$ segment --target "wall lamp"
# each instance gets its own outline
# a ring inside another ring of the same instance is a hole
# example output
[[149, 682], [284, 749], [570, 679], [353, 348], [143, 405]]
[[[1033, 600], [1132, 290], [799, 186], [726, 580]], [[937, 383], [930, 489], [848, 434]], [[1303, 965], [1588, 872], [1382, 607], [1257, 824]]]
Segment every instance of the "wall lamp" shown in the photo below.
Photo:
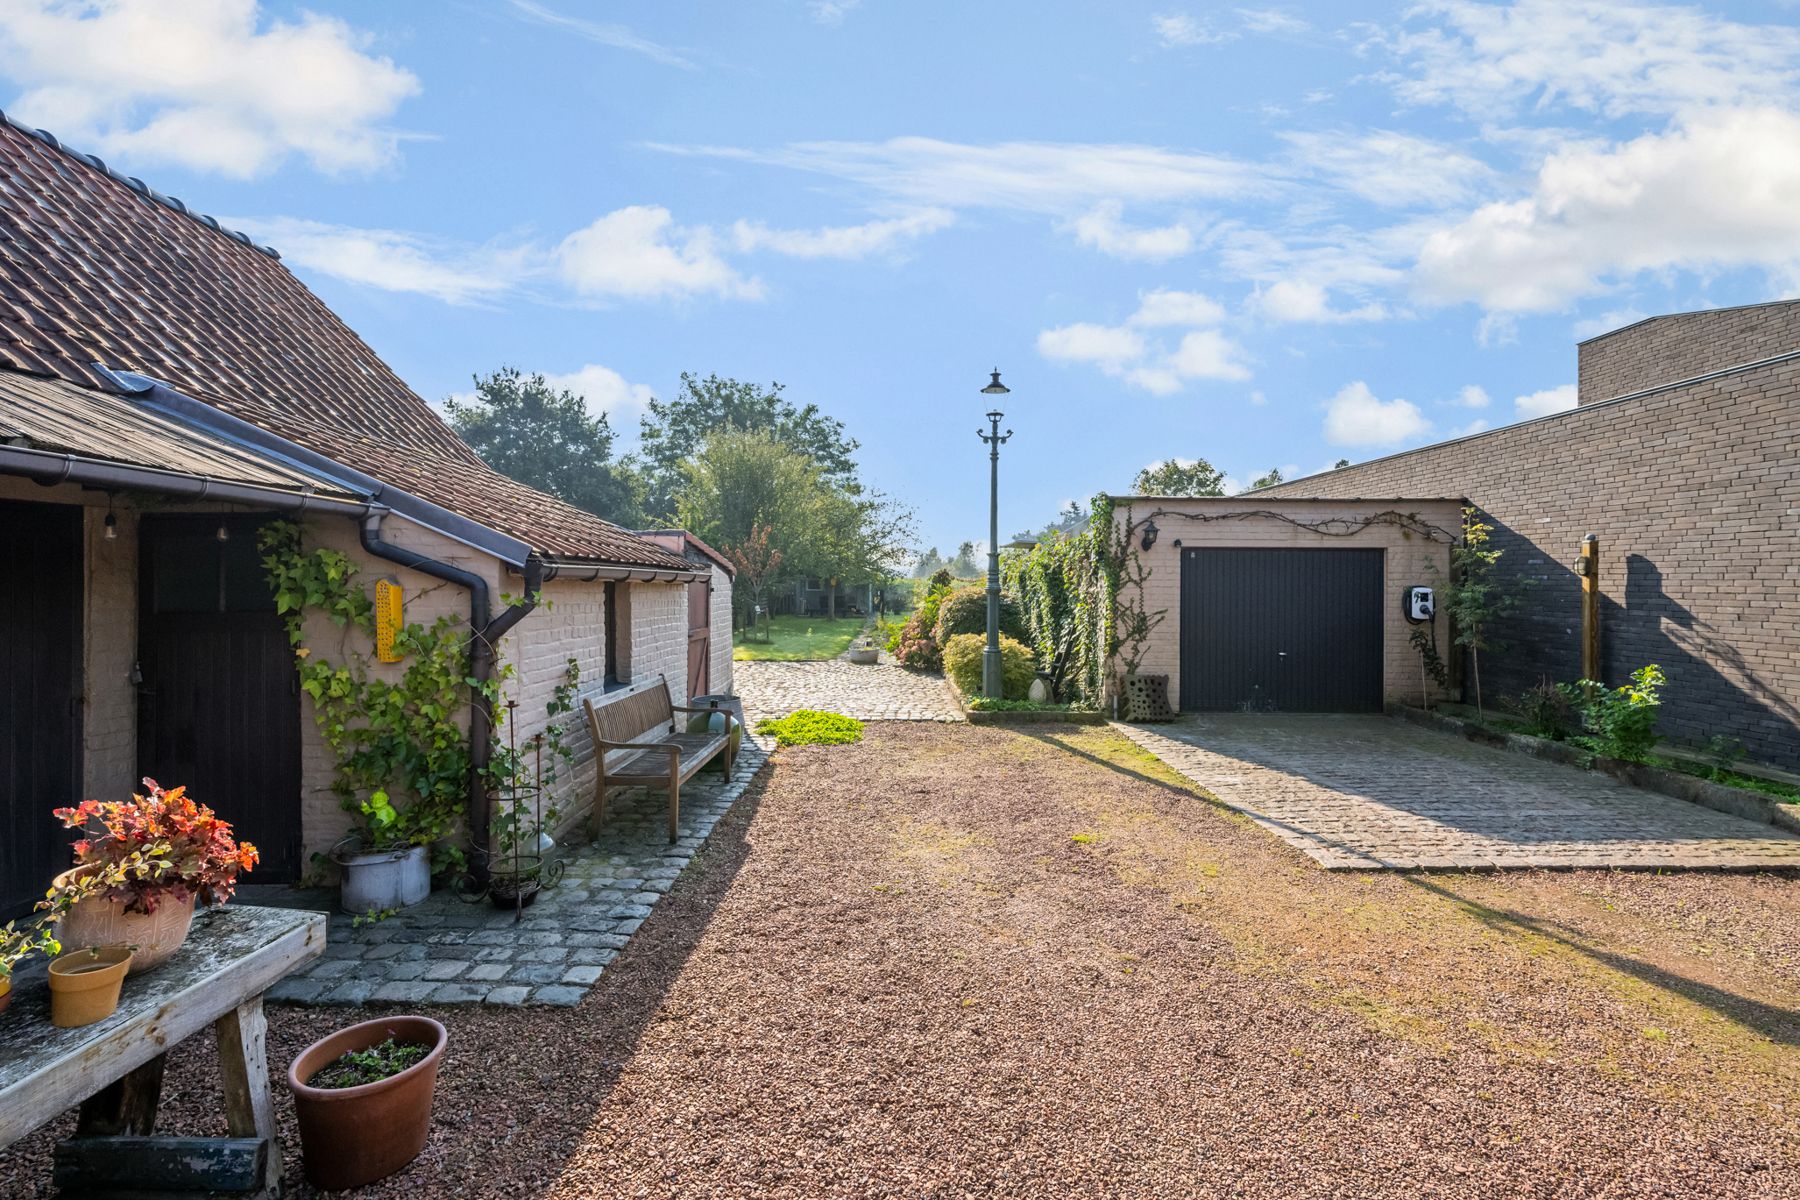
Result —
[[1146, 524], [1142, 532], [1140, 544], [1142, 550], [1149, 551], [1155, 543], [1159, 533], [1159, 528], [1151, 518]]

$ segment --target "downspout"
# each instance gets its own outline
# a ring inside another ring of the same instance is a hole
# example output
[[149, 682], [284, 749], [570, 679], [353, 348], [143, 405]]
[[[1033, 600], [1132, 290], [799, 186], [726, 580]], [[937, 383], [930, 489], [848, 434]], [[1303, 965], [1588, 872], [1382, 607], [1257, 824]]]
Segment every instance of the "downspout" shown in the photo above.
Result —
[[[525, 592], [523, 599], [492, 618], [488, 582], [474, 573], [382, 539], [380, 530], [389, 510], [378, 508], [367, 514], [360, 526], [362, 547], [373, 555], [464, 588], [469, 592], [471, 640], [469, 673], [481, 685], [493, 678], [497, 641], [537, 606], [543, 580], [543, 563], [534, 553], [524, 563]], [[484, 775], [491, 756], [493, 716], [489, 700], [479, 685], [472, 690], [470, 726], [470, 767], [467, 785], [467, 813], [471, 843], [478, 851], [472, 868], [478, 879], [485, 879], [490, 819]]]

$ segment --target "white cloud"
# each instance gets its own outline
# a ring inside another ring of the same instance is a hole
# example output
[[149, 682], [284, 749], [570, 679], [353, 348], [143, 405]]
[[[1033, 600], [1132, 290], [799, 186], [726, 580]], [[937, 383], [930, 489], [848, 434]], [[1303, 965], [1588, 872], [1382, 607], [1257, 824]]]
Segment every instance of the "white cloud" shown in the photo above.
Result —
[[1649, 315], [1633, 307], [1605, 311], [1604, 313], [1575, 322], [1571, 332], [1577, 341], [1584, 340], [1617, 330], [1645, 319]]
[[668, 48], [635, 34], [626, 26], [595, 21], [558, 12], [532, 0], [511, 0], [513, 10], [521, 17], [532, 22], [567, 31], [592, 42], [642, 55], [662, 64], [692, 70], [695, 64]]
[[590, 413], [595, 416], [606, 415], [616, 432], [628, 433], [636, 429], [636, 417], [646, 409], [655, 392], [649, 385], [628, 383], [617, 371], [597, 364], [587, 364], [570, 373], [546, 373], [546, 379], [555, 388], [569, 390], [582, 397]]
[[1233, 39], [1237, 35], [1231, 31], [1218, 32], [1187, 13], [1154, 14], [1151, 18], [1152, 28], [1164, 48], [1176, 48], [1207, 44], [1215, 44]]
[[371, 171], [392, 161], [400, 135], [385, 125], [402, 102], [419, 92], [419, 79], [387, 58], [367, 53], [368, 38], [340, 19], [303, 11], [295, 20], [263, 19], [255, 0], [107, 0], [103, 3], [55, 3], [50, 0], [11, 0], [0, 6], [0, 58], [7, 76], [25, 88], [6, 108], [21, 121], [43, 125], [80, 146], [139, 163], [167, 163], [244, 179], [265, 175], [296, 154], [321, 171], [332, 173]]
[[1800, 115], [1774, 108], [1708, 113], [1665, 133], [1648, 134], [1612, 148], [1575, 147], [1551, 156], [1542, 166], [1528, 198], [1486, 204], [1459, 222], [1427, 236], [1417, 263], [1417, 281], [1424, 296], [1440, 302], [1475, 301], [1492, 311], [1515, 312], [1553, 310], [1642, 272], [1676, 268], [1699, 270], [1744, 266], [1760, 267], [1778, 275], [1800, 269]]
[[815, 21], [821, 24], [838, 25], [842, 23], [846, 15], [860, 6], [862, 0], [808, 0], [807, 6], [812, 13]]
[[1341, 389], [1327, 405], [1323, 432], [1328, 443], [1341, 446], [1388, 446], [1419, 437], [1430, 429], [1430, 424], [1415, 405], [1403, 399], [1380, 401], [1363, 381], [1356, 381]]
[[1640, 3], [1635, 0], [1518, 0], [1511, 4], [1478, 3], [1473, 0], [1435, 0], [1412, 9], [1412, 15], [1439, 23], [1397, 35], [1387, 43], [1411, 71], [1388, 79], [1402, 100], [1424, 104], [1449, 103], [1479, 117], [1491, 118], [1522, 107], [1541, 111], [1561, 106], [1616, 117], [1631, 113], [1679, 113], [1699, 106], [1789, 101], [1800, 76], [1800, 31], [1789, 25], [1754, 25], [1736, 22], [1697, 7]]
[[1379, 128], [1365, 133], [1337, 132], [1290, 132], [1282, 135], [1301, 165], [1370, 203], [1390, 207], [1441, 207], [1465, 201], [1496, 174], [1486, 163], [1434, 140]]
[[1115, 371], [1144, 355], [1145, 345], [1141, 336], [1127, 328], [1106, 326], [1089, 323], [1077, 323], [1043, 331], [1038, 336], [1037, 347], [1040, 354], [1053, 360], [1092, 363]]
[[288, 264], [308, 268], [353, 283], [389, 291], [425, 295], [454, 305], [492, 300], [510, 291], [533, 272], [539, 252], [523, 245], [459, 246], [404, 231], [348, 227], [289, 217], [221, 218], [225, 227], [239, 229], [273, 246]]
[[1102, 201], [1143, 203], [1248, 195], [1268, 187], [1275, 174], [1267, 168], [1221, 155], [1173, 151], [1146, 145], [1039, 142], [957, 143], [922, 137], [900, 137], [881, 142], [799, 142], [770, 151], [718, 146], [655, 144], [651, 147], [667, 153], [773, 165], [851, 181], [908, 204], [951, 207], [1008, 208], [1070, 217]]
[[1484, 418], [1477, 418], [1463, 426], [1451, 429], [1446, 436], [1450, 438], [1461, 438], [1485, 431], [1490, 427], [1489, 421]]
[[667, 208], [639, 205], [617, 209], [564, 239], [555, 253], [563, 277], [576, 291], [589, 296], [636, 298], [674, 298], [708, 294], [731, 298], [759, 299], [763, 290], [758, 280], [741, 276], [719, 253], [715, 235], [705, 226], [690, 229], [677, 226]]
[[1575, 408], [1578, 400], [1578, 390], [1576, 384], [1566, 384], [1517, 397], [1514, 402], [1517, 414], [1523, 420]]
[[1105, 201], [1095, 206], [1071, 223], [1078, 241], [1112, 257], [1153, 262], [1161, 262], [1190, 253], [1194, 244], [1193, 233], [1180, 223], [1161, 227], [1143, 228], [1126, 226], [1122, 221], [1123, 205], [1117, 201]]
[[1182, 379], [1248, 380], [1252, 375], [1240, 358], [1242, 349], [1217, 329], [1204, 329], [1190, 332], [1184, 335], [1177, 349], [1168, 361], [1168, 368]]
[[1486, 408], [1490, 402], [1490, 397], [1486, 390], [1479, 385], [1471, 384], [1463, 387], [1459, 392], [1454, 402], [1457, 406], [1474, 409]]
[[1269, 35], [1273, 34], [1294, 35], [1307, 32], [1312, 28], [1307, 21], [1280, 10], [1237, 8], [1235, 12], [1246, 31], [1255, 34]]
[[1140, 293], [1138, 310], [1128, 319], [1130, 324], [1142, 327], [1157, 327], [1180, 326], [1193, 327], [1217, 324], [1225, 318], [1226, 310], [1218, 302], [1202, 294], [1168, 289], [1159, 289], [1146, 293]]
[[1269, 321], [1291, 323], [1337, 323], [1385, 319], [1390, 314], [1382, 304], [1371, 302], [1352, 309], [1337, 309], [1332, 307], [1329, 289], [1315, 283], [1301, 280], [1281, 280], [1255, 290], [1248, 301], [1249, 310]]
[[[1111, 375], [1158, 395], [1175, 394], [1190, 380], [1248, 380], [1251, 376], [1242, 347], [1213, 325], [1225, 317], [1223, 306], [1201, 294], [1158, 289], [1140, 296], [1139, 309], [1121, 326], [1079, 323], [1041, 332], [1038, 341], [1039, 354], [1056, 361], [1089, 363]], [[1186, 329], [1173, 345], [1145, 336], [1140, 330]]]
[[733, 242], [740, 253], [767, 250], [791, 257], [806, 258], [858, 259], [877, 254], [896, 252], [901, 245], [948, 227], [954, 222], [954, 214], [945, 209], [934, 208], [897, 218], [871, 221], [858, 225], [820, 228], [815, 230], [771, 229], [760, 222], [738, 221], [732, 226]]

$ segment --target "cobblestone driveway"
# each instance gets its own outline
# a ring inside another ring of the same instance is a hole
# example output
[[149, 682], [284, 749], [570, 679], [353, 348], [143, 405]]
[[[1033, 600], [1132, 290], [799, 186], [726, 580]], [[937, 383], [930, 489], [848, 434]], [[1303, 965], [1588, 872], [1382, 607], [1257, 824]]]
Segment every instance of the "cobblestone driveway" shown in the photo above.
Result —
[[962, 721], [965, 717], [949, 692], [949, 684], [940, 677], [915, 673], [889, 664], [859, 665], [840, 660], [822, 661], [742, 661], [732, 664], [736, 689], [744, 703], [746, 722], [753, 728], [762, 718], [783, 716], [800, 709], [826, 710], [866, 721], [885, 720]]
[[1213, 795], [1331, 869], [1577, 867], [1658, 868], [1800, 868], [1800, 839], [1779, 830], [1620, 783], [1609, 777], [1476, 744], [1379, 716], [1231, 716], [1186, 717], [1178, 723], [1154, 727], [1117, 725], [1121, 732]]

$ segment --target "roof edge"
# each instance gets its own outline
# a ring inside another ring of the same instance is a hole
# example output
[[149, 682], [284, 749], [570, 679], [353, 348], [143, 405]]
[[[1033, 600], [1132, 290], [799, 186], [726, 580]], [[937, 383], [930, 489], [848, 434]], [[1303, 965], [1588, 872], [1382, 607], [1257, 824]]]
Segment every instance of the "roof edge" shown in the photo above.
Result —
[[147, 200], [185, 216], [214, 231], [278, 261], [282, 257], [274, 248], [254, 240], [246, 233], [225, 227], [215, 217], [196, 211], [178, 198], [161, 193], [138, 178], [126, 175], [109, 166], [98, 156], [79, 151], [67, 145], [47, 130], [32, 127], [0, 109], [0, 120], [25, 134], [99, 172]]
[[1262, 489], [1274, 494], [1275, 489], [1287, 488], [1311, 480], [1330, 476], [1341, 470], [1352, 470], [1396, 460], [1458, 444], [1510, 432], [1527, 426], [1566, 419], [1607, 407], [1686, 388], [1742, 373], [1800, 359], [1800, 351], [1790, 351], [1780, 355], [1719, 369], [1697, 376], [1579, 405], [1575, 407], [1454, 438], [1396, 452], [1340, 468], [1317, 472]]
[[1657, 321], [1715, 313], [1744, 311], [1749, 309], [1789, 304], [1800, 304], [1800, 296], [1791, 298], [1681, 311], [1673, 313], [1654, 314], [1622, 326], [1576, 341], [1578, 348]]

